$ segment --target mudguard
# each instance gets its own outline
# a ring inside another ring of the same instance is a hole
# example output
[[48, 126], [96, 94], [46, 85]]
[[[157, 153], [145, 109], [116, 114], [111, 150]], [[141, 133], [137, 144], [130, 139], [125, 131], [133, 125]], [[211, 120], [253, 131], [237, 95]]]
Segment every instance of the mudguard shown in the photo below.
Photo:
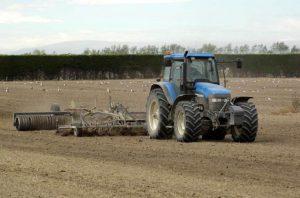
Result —
[[151, 86], [151, 90], [158, 88], [162, 89], [167, 99], [169, 104], [171, 105], [171, 109], [170, 118], [171, 120], [173, 117], [173, 115], [175, 111], [176, 105], [181, 101], [186, 100], [190, 100], [195, 97], [195, 94], [186, 94], [180, 95], [177, 97], [173, 84], [168, 82], [158, 82], [160, 83], [156, 83]]
[[231, 102], [234, 104], [238, 103], [239, 102], [247, 102], [254, 97], [242, 96], [238, 96], [240, 97], [236, 97], [232, 98]]
[[164, 94], [165, 95], [167, 99], [169, 104], [172, 105], [173, 105], [175, 101], [177, 96], [175, 90], [174, 85], [172, 83], [166, 82], [160, 82], [153, 84], [151, 87], [150, 91], [154, 89], [159, 88], [163, 90]]

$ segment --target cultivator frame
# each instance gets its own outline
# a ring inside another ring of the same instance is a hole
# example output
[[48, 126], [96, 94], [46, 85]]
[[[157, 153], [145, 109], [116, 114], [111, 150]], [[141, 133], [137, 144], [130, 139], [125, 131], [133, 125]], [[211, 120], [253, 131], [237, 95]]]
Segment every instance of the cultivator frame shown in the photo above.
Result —
[[78, 137], [86, 135], [97, 135], [102, 136], [106, 135], [110, 136], [119, 135], [126, 135], [130, 136], [139, 135], [147, 135], [145, 124], [145, 112], [130, 112], [121, 104], [113, 104], [110, 97], [109, 106], [109, 110], [105, 111], [98, 111], [95, 107], [91, 109], [83, 108], [69, 108], [62, 112], [61, 111], [41, 112], [35, 112], [13, 113], [13, 124], [18, 131], [50, 130], [57, 130], [57, 134], [61, 134], [63, 136], [72, 135], [72, 134]]
[[[72, 134], [78, 137], [85, 135], [111, 136], [120, 135], [128, 135], [126, 136], [135, 135], [147, 135], [145, 124], [145, 112], [130, 112], [121, 104], [115, 104], [110, 103], [110, 107], [108, 111], [98, 111], [94, 109], [96, 108], [90, 109], [83, 108], [75, 109], [69, 109], [68, 111], [72, 112], [72, 120], [71, 124], [58, 126], [57, 133], [66, 136]], [[102, 118], [97, 118], [98, 115]]]

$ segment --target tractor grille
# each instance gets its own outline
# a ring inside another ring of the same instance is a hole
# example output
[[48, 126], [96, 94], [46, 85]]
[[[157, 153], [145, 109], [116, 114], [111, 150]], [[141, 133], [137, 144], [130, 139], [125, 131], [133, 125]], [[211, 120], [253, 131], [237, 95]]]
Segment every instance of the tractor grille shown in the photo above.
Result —
[[[212, 111], [220, 111], [222, 109], [226, 102], [226, 98], [227, 99], [231, 98], [227, 96], [219, 96], [217, 97], [215, 96], [209, 99], [209, 109]], [[212, 100], [213, 98], [216, 99], [214, 102]], [[228, 107], [225, 107], [225, 111], [227, 108]], [[227, 105], [229, 105], [228, 103]]]
[[209, 107], [211, 108], [208, 108], [212, 111], [220, 111], [224, 105], [226, 103], [223, 101], [221, 102], [210, 102]]

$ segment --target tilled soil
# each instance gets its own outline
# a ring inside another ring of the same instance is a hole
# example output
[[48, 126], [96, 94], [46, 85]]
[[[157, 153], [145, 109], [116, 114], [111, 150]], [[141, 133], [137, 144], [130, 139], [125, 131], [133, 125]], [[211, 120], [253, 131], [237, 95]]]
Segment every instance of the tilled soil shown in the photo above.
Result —
[[229, 79], [229, 88], [233, 90], [233, 95], [246, 95], [255, 96], [254, 101], [259, 111], [259, 134], [255, 143], [248, 144], [234, 143], [229, 135], [225, 141], [202, 141], [187, 144], [179, 143], [175, 140], [157, 141], [142, 136], [132, 137], [90, 137], [76, 138], [72, 136], [62, 137], [54, 134], [54, 131], [18, 132], [12, 127], [11, 113], [17, 111], [48, 111], [51, 103], [60, 103], [66, 109], [71, 102], [88, 107], [96, 106], [102, 109], [107, 108], [108, 88], [114, 101], [121, 102], [134, 111], [144, 111], [149, 87], [152, 81], [148, 80], [96, 81], [75, 81], [15, 82], [0, 83], [0, 197], [300, 197], [300, 113], [296, 113], [291, 109], [293, 98], [300, 98], [300, 79], [291, 79], [251, 78], [249, 79]]

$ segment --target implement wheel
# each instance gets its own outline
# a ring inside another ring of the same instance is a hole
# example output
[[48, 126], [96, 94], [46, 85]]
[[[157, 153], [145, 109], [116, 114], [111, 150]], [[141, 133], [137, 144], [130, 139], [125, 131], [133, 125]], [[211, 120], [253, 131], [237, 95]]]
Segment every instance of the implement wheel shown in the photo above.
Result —
[[193, 142], [198, 140], [200, 134], [201, 128], [201, 114], [200, 109], [196, 102], [192, 101], [183, 101], [178, 103], [175, 110], [174, 119], [174, 128], [175, 134], [177, 141], [184, 142]]
[[83, 134], [82, 129], [83, 128], [77, 128], [77, 127], [73, 129], [73, 133], [75, 137], [82, 137]]
[[232, 129], [232, 137], [235, 142], [254, 142], [256, 138], [257, 134], [258, 126], [258, 116], [256, 108], [254, 104], [249, 102], [240, 102], [235, 105], [237, 105], [244, 109], [244, 111], [243, 122], [241, 126], [234, 126]]
[[172, 128], [167, 128], [170, 124], [170, 122], [168, 118], [170, 113], [170, 106], [162, 90], [160, 89], [153, 89], [150, 93], [150, 94], [147, 101], [147, 111], [146, 116], [147, 116], [146, 120], [147, 124], [147, 130], [150, 137], [150, 138], [157, 139], [168, 139], [172, 138], [173, 131]]

